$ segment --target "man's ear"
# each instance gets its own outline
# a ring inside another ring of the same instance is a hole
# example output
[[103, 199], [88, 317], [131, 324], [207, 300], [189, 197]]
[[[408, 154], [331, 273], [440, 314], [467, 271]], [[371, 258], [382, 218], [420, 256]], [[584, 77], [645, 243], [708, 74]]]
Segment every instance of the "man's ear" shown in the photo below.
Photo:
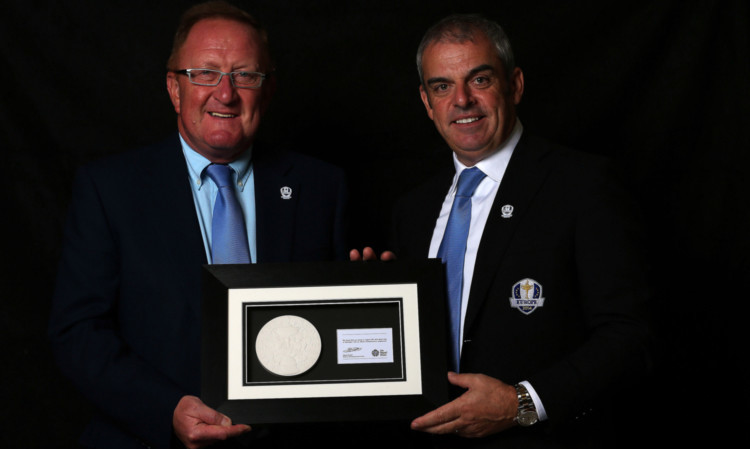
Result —
[[513, 72], [510, 84], [511, 88], [513, 89], [512, 94], [513, 101], [516, 106], [520, 103], [524, 90], [524, 78], [522, 70], [520, 68], [516, 67]]
[[169, 96], [174, 108], [176, 113], [180, 115], [180, 94], [179, 85], [176, 74], [173, 72], [168, 72], [166, 79], [166, 85]]
[[425, 90], [424, 91], [423, 85], [420, 84], [419, 89], [421, 98], [424, 105], [426, 109], [427, 114], [432, 121], [433, 119], [433, 111], [429, 97], [429, 96]]

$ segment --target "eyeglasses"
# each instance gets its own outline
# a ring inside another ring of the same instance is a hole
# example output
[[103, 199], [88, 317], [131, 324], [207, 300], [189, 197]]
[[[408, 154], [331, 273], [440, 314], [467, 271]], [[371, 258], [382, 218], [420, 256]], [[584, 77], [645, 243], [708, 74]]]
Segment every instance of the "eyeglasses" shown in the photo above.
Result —
[[174, 70], [173, 73], [187, 75], [192, 84], [203, 86], [217, 86], [225, 75], [229, 76], [234, 87], [239, 88], [259, 88], [268, 75], [258, 72], [243, 71], [223, 72], [218, 70], [204, 69], [185, 69], [181, 70]]

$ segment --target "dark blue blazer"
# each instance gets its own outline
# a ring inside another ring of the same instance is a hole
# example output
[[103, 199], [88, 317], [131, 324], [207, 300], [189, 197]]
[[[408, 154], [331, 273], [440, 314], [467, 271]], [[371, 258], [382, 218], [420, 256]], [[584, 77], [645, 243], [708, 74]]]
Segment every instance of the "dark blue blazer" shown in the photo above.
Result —
[[[600, 158], [568, 150], [524, 133], [514, 152], [496, 196], [480, 242], [464, 327], [464, 341], [460, 364], [462, 373], [483, 373], [511, 384], [528, 379], [539, 395], [549, 416], [549, 422], [526, 429], [516, 428], [486, 439], [454, 441], [440, 444], [497, 447], [561, 447], [566, 438], [578, 444], [597, 437], [577, 423], [587, 421], [582, 416], [596, 415], [600, 405], [612, 399], [611, 393], [649, 370], [647, 314], [648, 294], [638, 213], [611, 167]], [[399, 258], [426, 258], [436, 220], [454, 174], [452, 166], [399, 201], [394, 213], [394, 248]], [[529, 277], [542, 285], [543, 305], [527, 315], [509, 306], [514, 284]], [[502, 207], [513, 205], [512, 216], [504, 216]]]
[[[96, 415], [82, 436], [81, 443], [93, 447], [169, 447], [172, 439], [172, 413], [179, 399], [186, 394], [200, 395], [200, 336], [201, 266], [207, 262], [184, 159], [177, 134], [165, 143], [101, 160], [80, 169], [76, 175], [49, 329], [53, 350], [62, 371], [96, 407]], [[346, 193], [343, 173], [333, 166], [292, 152], [270, 152], [256, 144], [254, 154], [258, 263], [345, 259], [345, 207]], [[292, 199], [281, 199], [281, 187], [292, 187]]]

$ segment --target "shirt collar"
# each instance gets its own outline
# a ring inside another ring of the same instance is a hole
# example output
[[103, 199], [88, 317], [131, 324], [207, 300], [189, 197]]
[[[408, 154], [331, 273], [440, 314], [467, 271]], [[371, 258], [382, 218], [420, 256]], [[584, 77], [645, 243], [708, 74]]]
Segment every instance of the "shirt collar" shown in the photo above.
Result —
[[[492, 180], [499, 183], [503, 176], [513, 152], [521, 136], [524, 128], [518, 118], [510, 135], [500, 146], [497, 151], [493, 152], [491, 155], [480, 161], [475, 165]], [[468, 167], [460, 162], [453, 152], [453, 160], [456, 173], [453, 189], [457, 182], [458, 176], [462, 171]]]
[[[192, 183], [200, 190], [204, 183], [207, 176], [205, 172], [206, 167], [212, 163], [209, 160], [190, 147], [180, 134], [180, 140], [182, 148], [188, 167], [189, 175]], [[237, 186], [240, 191], [243, 191], [252, 170], [251, 162], [252, 152], [252, 145], [236, 159], [228, 164], [234, 171], [237, 175]]]

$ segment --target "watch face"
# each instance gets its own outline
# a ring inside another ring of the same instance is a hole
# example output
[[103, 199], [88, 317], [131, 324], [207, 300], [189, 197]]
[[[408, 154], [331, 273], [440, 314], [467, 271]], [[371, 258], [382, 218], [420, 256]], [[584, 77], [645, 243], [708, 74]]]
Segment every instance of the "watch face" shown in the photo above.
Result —
[[537, 413], [533, 411], [522, 411], [518, 417], [518, 421], [519, 425], [524, 426], [530, 426], [536, 423], [538, 419]]

